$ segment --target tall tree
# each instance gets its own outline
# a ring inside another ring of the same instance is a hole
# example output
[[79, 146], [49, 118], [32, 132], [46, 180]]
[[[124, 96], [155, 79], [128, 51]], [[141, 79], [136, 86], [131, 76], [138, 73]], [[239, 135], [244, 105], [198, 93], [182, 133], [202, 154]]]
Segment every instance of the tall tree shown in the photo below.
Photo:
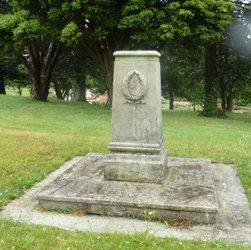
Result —
[[219, 39], [226, 26], [230, 21], [230, 13], [233, 5], [227, 0], [209, 0], [207, 1], [201, 0], [169, 1], [153, 0], [148, 1], [130, 0], [122, 0], [118, 1], [112, 0], [84, 0], [73, 0], [65, 2], [61, 7], [67, 17], [77, 24], [82, 33], [82, 43], [86, 50], [100, 63], [101, 67], [109, 80], [109, 97], [112, 98], [113, 59], [113, 52], [120, 49], [133, 48], [142, 48], [142, 43], [149, 44], [144, 48], [155, 48], [159, 45], [161, 41], [172, 39], [182, 40], [187, 39], [198, 42], [197, 40], [207, 42]]
[[12, 11], [9, 15], [1, 16], [0, 27], [1, 36], [9, 34], [8, 39], [14, 41], [15, 47], [24, 48], [21, 55], [29, 55], [23, 58], [23, 62], [30, 74], [34, 91], [34, 99], [45, 100], [48, 93], [48, 83], [62, 47], [60, 41], [67, 42], [79, 39], [82, 35], [82, 43], [84, 47], [98, 62], [109, 80], [109, 97], [112, 98], [113, 67], [113, 52], [120, 49], [130, 48], [143, 42], [148, 45], [144, 48], [156, 48], [163, 41], [169, 39], [210, 41], [220, 37], [230, 20], [229, 16], [232, 6], [228, 0], [200, 0], [170, 1], [152, 0], [148, 1], [130, 0], [73, 0], [69, 1], [43, 0], [10, 0]]
[[244, 89], [248, 91], [251, 86], [249, 79], [250, 75], [251, 49], [251, 39], [250, 41], [251, 33], [251, 9], [250, 7], [251, 1], [235, 0], [237, 1], [232, 1], [236, 4], [233, 13], [233, 20], [232, 24], [228, 28], [223, 40], [218, 46], [217, 58], [218, 78], [220, 84], [221, 98], [222, 102], [221, 105], [223, 110], [232, 111], [233, 103], [233, 98], [240, 96]]
[[[185, 10], [186, 15], [193, 10], [193, 20], [189, 19], [189, 23], [192, 31], [186, 36], [187, 40], [182, 42], [185, 44], [187, 43], [190, 45], [192, 41], [195, 46], [199, 44], [204, 46], [205, 50], [204, 81], [204, 105], [202, 114], [206, 116], [217, 116], [217, 106], [216, 83], [216, 46], [218, 42], [222, 39], [225, 30], [228, 25], [231, 21], [231, 12], [233, 8], [233, 4], [228, 1], [215, 1], [211, 0], [201, 3], [203, 2], [198, 3], [198, 1], [185, 1]], [[182, 31], [182, 28], [179, 29]]]
[[51, 78], [53, 70], [58, 60], [62, 48], [62, 44], [60, 40], [62, 30], [64, 27], [64, 20], [62, 19], [60, 23], [51, 22], [52, 16], [56, 13], [53, 13], [53, 5], [61, 5], [60, 1], [46, 1], [40, 0], [32, 1], [20, 0], [22, 1], [10, 0], [9, 3], [10, 9], [8, 13], [0, 15], [0, 33], [2, 41], [11, 44], [13, 49], [20, 58], [29, 74], [32, 85], [32, 96], [34, 100], [46, 101], [48, 95]]
[[222, 111], [232, 111], [233, 105], [233, 99], [239, 96], [242, 91], [243, 90], [248, 88], [248, 84], [251, 88], [250, 80], [251, 66], [251, 62], [244, 57], [233, 53], [233, 50], [224, 44], [221, 44], [218, 48], [217, 56], [218, 82], [219, 80], [221, 98], [222, 102], [221, 101]]

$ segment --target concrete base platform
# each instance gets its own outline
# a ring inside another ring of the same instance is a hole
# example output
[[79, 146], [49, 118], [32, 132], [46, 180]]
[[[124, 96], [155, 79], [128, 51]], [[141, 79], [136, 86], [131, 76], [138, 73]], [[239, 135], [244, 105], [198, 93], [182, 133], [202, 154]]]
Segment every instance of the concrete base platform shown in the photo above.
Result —
[[80, 159], [53, 181], [44, 187], [42, 191], [38, 193], [39, 204], [44, 208], [49, 209], [60, 209], [77, 208], [82, 210], [87, 214], [93, 214], [113, 216], [130, 217], [143, 219], [151, 217], [153, 219], [181, 218], [205, 224], [214, 223], [218, 210], [212, 167], [210, 160], [206, 159], [200, 159], [168, 158], [167, 176], [162, 184], [113, 181], [106, 181], [104, 178], [104, 169], [106, 160], [109, 155], [105, 154], [90, 154]]

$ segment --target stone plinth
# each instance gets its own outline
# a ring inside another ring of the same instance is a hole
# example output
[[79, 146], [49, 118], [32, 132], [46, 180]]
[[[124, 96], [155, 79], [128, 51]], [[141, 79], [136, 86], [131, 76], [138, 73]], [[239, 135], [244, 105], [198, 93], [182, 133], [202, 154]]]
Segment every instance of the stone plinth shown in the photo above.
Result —
[[168, 164], [168, 172], [166, 177], [162, 184], [132, 182], [110, 181], [106, 181], [104, 177], [104, 162], [110, 157], [106, 154], [89, 154], [81, 159], [74, 165], [48, 185], [38, 195], [40, 205], [44, 208], [49, 209], [62, 209], [77, 208], [88, 214], [98, 214], [102, 215], [130, 217], [145, 219], [150, 217], [154, 219], [183, 218], [201, 223], [214, 223], [218, 208], [215, 191], [214, 181], [212, 173], [212, 167], [210, 161], [206, 159], [186, 159], [169, 157]]
[[107, 180], [128, 181], [133, 182], [143, 182], [162, 183], [166, 175], [166, 171], [167, 157], [166, 150], [162, 149], [162, 151], [158, 153], [153, 154], [141, 153], [113, 153], [109, 154], [105, 161], [105, 165], [104, 178]]
[[106, 163], [104, 174], [106, 180], [111, 180], [160, 183], [164, 180], [166, 172], [167, 155], [163, 146], [162, 125], [161, 96], [159, 52], [154, 51], [119, 51], [114, 53], [115, 58], [114, 71], [113, 97], [112, 120], [112, 140], [109, 145], [109, 148], [112, 153]]

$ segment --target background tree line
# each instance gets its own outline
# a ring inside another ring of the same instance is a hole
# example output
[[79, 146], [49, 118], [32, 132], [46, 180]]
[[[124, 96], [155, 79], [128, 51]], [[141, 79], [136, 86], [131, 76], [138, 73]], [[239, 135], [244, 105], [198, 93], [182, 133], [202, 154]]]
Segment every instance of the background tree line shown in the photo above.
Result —
[[[232, 2], [225, 0], [187, 0], [183, 1], [147, 0], [73, 0], [69, 1], [61, 0], [0, 0], [0, 93], [5, 94], [5, 85], [15, 85], [20, 91], [25, 86], [29, 86], [33, 100], [47, 101], [50, 87], [54, 87], [57, 98], [64, 99], [72, 88], [74, 100], [85, 101], [84, 95], [86, 86], [100, 92], [107, 90], [110, 102], [112, 102], [113, 62], [113, 52], [122, 49], [155, 49], [161, 51], [162, 79], [163, 94], [170, 100], [170, 107], [173, 107], [174, 96], [183, 97], [193, 102], [203, 104], [203, 114], [207, 116], [215, 116], [219, 114], [217, 103], [220, 98], [222, 111], [231, 110], [233, 105], [233, 98], [244, 102], [250, 102], [250, 56], [249, 49], [250, 43], [249, 10], [248, 6], [243, 6], [241, 2]], [[240, 36], [234, 32], [242, 27], [241, 40], [236, 43], [235, 38]], [[242, 48], [241, 52], [238, 46]]]

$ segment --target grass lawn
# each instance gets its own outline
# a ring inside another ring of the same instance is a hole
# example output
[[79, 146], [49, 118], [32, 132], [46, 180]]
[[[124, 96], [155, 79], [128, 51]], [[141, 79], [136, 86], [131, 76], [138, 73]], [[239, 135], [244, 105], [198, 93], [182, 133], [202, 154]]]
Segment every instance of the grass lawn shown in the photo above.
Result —
[[[62, 101], [50, 100], [46, 103], [33, 102], [27, 97], [0, 96], [0, 208], [12, 199], [16, 198], [46, 175], [57, 168], [65, 161], [77, 155], [84, 155], [89, 152], [108, 152], [107, 146], [111, 137], [111, 113], [109, 109], [93, 105], [73, 103], [67, 103]], [[247, 193], [251, 205], [251, 114], [231, 114], [229, 119], [224, 120], [199, 117], [195, 111], [163, 111], [163, 130], [168, 154], [172, 156], [191, 157], [203, 157], [210, 158], [214, 162], [234, 163], [238, 170], [238, 174]], [[0, 249], [242, 249], [242, 247], [230, 245], [221, 241], [210, 242], [190, 241], [183, 241], [175, 239], [167, 239], [155, 238], [146, 234], [129, 235], [119, 234], [102, 234], [71, 232], [48, 227], [23, 224], [0, 219]]]

